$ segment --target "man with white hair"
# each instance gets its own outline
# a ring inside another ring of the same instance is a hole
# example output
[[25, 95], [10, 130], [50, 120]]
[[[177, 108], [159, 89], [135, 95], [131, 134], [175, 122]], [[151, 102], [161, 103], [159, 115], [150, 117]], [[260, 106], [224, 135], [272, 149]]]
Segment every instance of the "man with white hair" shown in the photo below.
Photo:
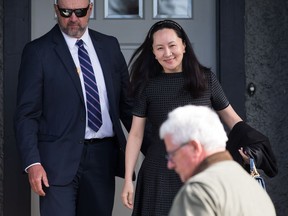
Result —
[[169, 216], [182, 216], [186, 215], [193, 216], [217, 215], [226, 216], [244, 216], [249, 215], [258, 216], [272, 216], [276, 215], [274, 206], [269, 196], [266, 192], [238, 163], [234, 161], [229, 153], [226, 149], [227, 136], [223, 126], [217, 114], [211, 108], [200, 106], [189, 105], [177, 108], [169, 113], [168, 119], [162, 124], [160, 131], [160, 137], [164, 140], [167, 152], [168, 168], [176, 171], [181, 179], [185, 183], [179, 191], [174, 200]]

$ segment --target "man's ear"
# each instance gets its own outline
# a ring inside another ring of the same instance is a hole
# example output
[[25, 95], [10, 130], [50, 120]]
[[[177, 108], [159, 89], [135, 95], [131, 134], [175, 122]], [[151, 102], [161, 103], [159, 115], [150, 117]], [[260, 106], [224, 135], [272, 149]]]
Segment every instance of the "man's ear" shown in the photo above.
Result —
[[195, 156], [199, 156], [202, 152], [203, 151], [203, 147], [200, 142], [196, 140], [193, 140], [189, 142], [189, 146], [191, 146], [191, 151], [193, 151], [193, 155]]

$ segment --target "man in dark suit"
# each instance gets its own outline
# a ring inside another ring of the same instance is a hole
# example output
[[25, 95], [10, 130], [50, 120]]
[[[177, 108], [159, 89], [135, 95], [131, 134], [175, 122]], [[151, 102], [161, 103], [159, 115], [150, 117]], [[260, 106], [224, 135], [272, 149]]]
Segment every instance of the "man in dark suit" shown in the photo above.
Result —
[[[69, 216], [78, 215], [85, 216], [92, 215], [107, 216], [112, 214], [115, 188], [115, 175], [124, 177], [124, 154], [126, 141], [120, 120], [129, 132], [131, 124], [131, 110], [132, 102], [127, 95], [127, 89], [129, 82], [128, 69], [116, 38], [88, 29], [88, 22], [93, 6], [89, 0], [58, 0], [54, 6], [58, 22], [47, 34], [27, 44], [23, 51], [19, 75], [17, 106], [15, 117], [15, 127], [17, 144], [23, 163], [23, 168], [28, 174], [32, 190], [40, 196], [40, 211], [42, 216]], [[81, 39], [86, 54], [90, 60], [86, 60], [93, 69], [89, 70], [97, 84], [96, 96], [100, 102], [100, 125], [96, 129], [90, 125], [91, 121], [87, 112], [95, 117], [95, 113], [88, 110], [89, 105], [86, 76], [84, 72], [85, 68], [78, 53], [81, 45], [77, 44]]]

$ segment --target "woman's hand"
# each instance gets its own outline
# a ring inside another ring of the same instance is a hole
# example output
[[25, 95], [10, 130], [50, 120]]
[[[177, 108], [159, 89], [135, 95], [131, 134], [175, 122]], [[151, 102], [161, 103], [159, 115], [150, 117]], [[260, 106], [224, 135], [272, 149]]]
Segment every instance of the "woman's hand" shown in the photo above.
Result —
[[134, 186], [132, 182], [133, 181], [126, 181], [125, 179], [125, 181], [121, 197], [122, 197], [122, 202], [124, 206], [130, 209], [133, 209], [133, 202], [134, 190]]
[[250, 164], [250, 159], [249, 161], [250, 158], [249, 157], [244, 150], [242, 146], [239, 150], [238, 150], [243, 159], [245, 164]]

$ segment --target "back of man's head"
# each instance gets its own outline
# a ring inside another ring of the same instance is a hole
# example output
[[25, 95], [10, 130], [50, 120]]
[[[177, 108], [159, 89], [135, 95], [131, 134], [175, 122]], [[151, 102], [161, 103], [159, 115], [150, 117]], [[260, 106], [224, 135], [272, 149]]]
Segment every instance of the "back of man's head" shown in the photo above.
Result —
[[169, 113], [168, 118], [162, 125], [160, 129], [160, 138], [163, 139], [165, 135], [170, 135], [174, 144], [179, 144], [193, 140], [198, 140], [206, 151], [213, 151], [219, 149], [225, 150], [226, 146], [227, 136], [223, 126], [217, 114], [213, 110], [209, 108], [204, 106], [186, 105], [187, 106], [179, 107]]

